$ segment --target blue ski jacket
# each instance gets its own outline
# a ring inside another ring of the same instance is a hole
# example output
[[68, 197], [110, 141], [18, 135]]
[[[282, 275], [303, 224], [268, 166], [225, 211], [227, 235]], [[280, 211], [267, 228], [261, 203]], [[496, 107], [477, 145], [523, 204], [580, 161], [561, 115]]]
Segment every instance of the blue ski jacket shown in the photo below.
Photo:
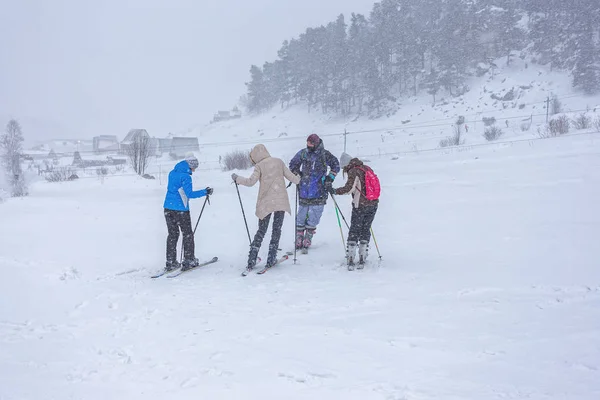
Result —
[[328, 173], [328, 167], [330, 179], [333, 180], [335, 176], [340, 170], [339, 162], [337, 158], [324, 148], [322, 139], [314, 151], [310, 151], [306, 148], [299, 151], [290, 162], [289, 168], [292, 172], [297, 174], [301, 172], [301, 180], [299, 186], [299, 194], [300, 202], [304, 204], [325, 204], [328, 197], [328, 194], [324, 186], [324, 180]]
[[165, 196], [164, 207], [166, 209], [177, 211], [189, 211], [189, 199], [196, 198], [200, 198], [206, 196], [206, 190], [194, 191], [192, 187], [192, 172], [186, 160], [184, 160], [175, 165], [174, 169], [169, 173], [166, 197]]

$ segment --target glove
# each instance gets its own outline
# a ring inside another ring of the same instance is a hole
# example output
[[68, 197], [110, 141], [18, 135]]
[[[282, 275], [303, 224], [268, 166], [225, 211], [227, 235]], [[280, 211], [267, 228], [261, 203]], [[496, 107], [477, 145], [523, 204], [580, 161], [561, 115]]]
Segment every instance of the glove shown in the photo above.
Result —
[[231, 176], [233, 181], [236, 182], [236, 180], [238, 177], [238, 175], [234, 173], [233, 172]]
[[322, 177], [322, 181], [324, 184], [328, 182], [332, 182], [331, 183], [335, 180], [335, 175], [332, 173], [328, 174], [330, 175], [324, 176]]
[[214, 190], [212, 189], [214, 188], [206, 187], [205, 189], [207, 196], [208, 196], [212, 195]]
[[328, 181], [326, 181], [324, 185], [325, 185], [325, 189], [328, 193], [333, 194], [335, 194], [335, 189], [333, 189], [332, 184], [332, 182]]
[[299, 170], [293, 170], [295, 171], [290, 171], [294, 174], [300, 177], [302, 177], [302, 172]]

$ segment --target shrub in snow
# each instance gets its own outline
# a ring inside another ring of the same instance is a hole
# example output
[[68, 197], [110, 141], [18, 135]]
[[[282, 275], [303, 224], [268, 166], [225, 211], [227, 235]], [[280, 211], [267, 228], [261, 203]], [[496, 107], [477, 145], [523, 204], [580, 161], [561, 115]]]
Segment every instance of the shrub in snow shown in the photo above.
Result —
[[600, 133], [600, 116], [596, 117], [596, 118], [593, 123], [594, 127], [598, 133], [599, 131]]
[[567, 116], [563, 115], [558, 118], [551, 120], [548, 125], [550, 130], [557, 133], [555, 136], [568, 133], [569, 132], [570, 122]]
[[451, 146], [450, 141], [450, 137], [440, 140], [439, 145], [439, 147], [443, 148]]
[[495, 117], [491, 116], [493, 117], [483, 117], [482, 120], [485, 126], [490, 126], [494, 125], [496, 121]]
[[461, 134], [460, 130], [457, 126], [455, 129], [455, 133], [454, 135], [441, 140], [438, 145], [443, 148], [445, 147], [456, 146], [464, 144], [464, 140], [461, 140]]
[[99, 167], [101, 168], [97, 168], [96, 171], [98, 176], [104, 176], [108, 175], [108, 168], [106, 167]]
[[501, 136], [503, 135], [503, 131], [498, 127], [496, 126], [492, 126], [486, 128], [483, 135], [487, 141], [493, 141], [497, 139]]
[[583, 113], [582, 113], [576, 117], [573, 121], [574, 126], [577, 130], [588, 129], [591, 127], [591, 122], [592, 124], [591, 118], [587, 116]]
[[225, 171], [229, 171], [237, 169], [242, 170], [252, 167], [252, 162], [250, 158], [250, 151], [245, 151], [236, 150], [226, 154], [222, 159], [223, 169]]
[[568, 133], [570, 124], [569, 118], [563, 115], [558, 118], [550, 120], [543, 130], [538, 130], [540, 137], [544, 138], [553, 137]]
[[46, 175], [45, 179], [49, 182], [60, 182], [77, 179], [78, 178], [73, 169], [67, 166], [55, 168], [52, 172]]

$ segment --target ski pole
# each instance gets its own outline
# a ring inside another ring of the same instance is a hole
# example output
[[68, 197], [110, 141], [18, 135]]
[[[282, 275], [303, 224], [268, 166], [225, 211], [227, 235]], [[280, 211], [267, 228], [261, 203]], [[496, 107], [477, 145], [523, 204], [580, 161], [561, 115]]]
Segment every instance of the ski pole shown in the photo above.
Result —
[[296, 186], [295, 197], [295, 208], [294, 229], [294, 264], [296, 264], [297, 256], [296, 236], [297, 232], [296, 224], [297, 224], [298, 211], [298, 207], [299, 189], [297, 184]]
[[344, 239], [342, 227], [340, 218], [340, 214], [338, 211], [337, 205], [335, 208], [338, 222], [339, 227], [342, 240], [344, 250], [346, 250], [345, 240]]
[[376, 238], [374, 234], [373, 228], [371, 226], [371, 232], [374, 242], [375, 243], [378, 254], [380, 260], [382, 260], [382, 257], [377, 243]]
[[339, 206], [333, 194], [331, 194], [331, 198], [332, 198], [335, 204], [336, 210], [336, 211], [339, 210], [339, 214], [340, 214], [348, 229], [350, 229], [350, 227], [345, 218], [339, 207]]
[[[195, 237], [195, 233], [201, 217], [205, 208], [207, 201], [210, 205], [209, 195], [207, 195], [202, 207], [201, 210], [200, 214], [198, 218], [195, 226], [193, 232], [193, 234]], [[180, 264], [183, 260], [184, 251], [183, 248], [184, 244], [182, 239], [182, 241], [180, 255]]]
[[210, 195], [207, 195], [202, 207], [201, 210], [200, 214], [197, 220], [197, 222], [195, 226], [193, 232], [195, 236], [195, 234], [196, 230], [199, 223], [200, 219], [202, 215], [207, 202], [210, 206], [210, 201], [209, 199]]
[[239, 190], [238, 185], [235, 181], [234, 183], [235, 183], [237, 193], [241, 208], [248, 236], [250, 246], [252, 243], [252, 241], [250, 235], [246, 217], [245, 214]]

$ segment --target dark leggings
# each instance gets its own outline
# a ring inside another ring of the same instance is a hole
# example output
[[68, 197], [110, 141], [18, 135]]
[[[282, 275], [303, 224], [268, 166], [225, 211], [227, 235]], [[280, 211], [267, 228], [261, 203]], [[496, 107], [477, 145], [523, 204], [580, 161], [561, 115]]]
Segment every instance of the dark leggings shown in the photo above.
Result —
[[367, 206], [352, 209], [351, 224], [348, 236], [348, 242], [355, 242], [364, 241], [369, 242], [371, 237], [371, 226], [375, 217], [378, 206], [374, 205], [375, 206]]
[[[269, 251], [267, 263], [275, 261], [277, 254], [285, 212], [283, 211], [275, 211], [274, 215], [271, 239], [269, 246]], [[265, 218], [259, 220], [259, 227], [251, 246], [248, 264], [253, 267], [255, 265], [257, 256], [268, 227], [272, 214], [268, 214]]]
[[189, 211], [177, 211], [166, 209], [164, 209], [164, 213], [168, 230], [166, 257], [167, 263], [173, 263], [177, 261], [177, 244], [179, 237], [180, 229], [183, 235], [184, 256], [185, 260], [195, 260], [195, 249], [194, 236], [192, 228], [190, 213]]

